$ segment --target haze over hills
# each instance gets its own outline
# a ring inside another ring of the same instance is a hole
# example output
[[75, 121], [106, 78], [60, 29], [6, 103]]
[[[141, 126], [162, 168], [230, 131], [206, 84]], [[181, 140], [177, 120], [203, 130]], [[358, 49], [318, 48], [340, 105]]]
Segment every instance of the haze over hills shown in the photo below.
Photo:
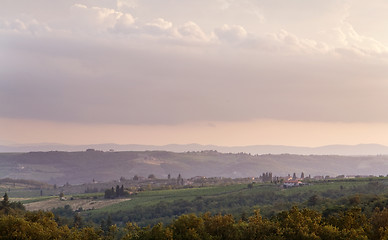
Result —
[[232, 146], [232, 147], [212, 145], [188, 144], [172, 144], [160, 146], [152, 145], [142, 145], [132, 144], [124, 145], [108, 143], [108, 144], [75, 145], [53, 144], [18, 145], [0, 145], [0, 152], [22, 152], [45, 151], [83, 151], [87, 149], [93, 149], [105, 151], [113, 150], [116, 151], [153, 151], [157, 150], [162, 151], [181, 152], [194, 151], [215, 150], [224, 153], [239, 153], [241, 152], [255, 154], [284, 154], [317, 155], [344, 155], [348, 156], [353, 155], [388, 155], [388, 146], [376, 144], [343, 145], [331, 145], [316, 147], [304, 147], [275, 145], [262, 145], [240, 146]]
[[[276, 175], [286, 175], [295, 172], [299, 174], [303, 171], [305, 174], [334, 176], [341, 175], [388, 175], [388, 146], [373, 144], [347, 145], [331, 145], [313, 148], [288, 146], [268, 145], [229, 147], [193, 144], [183, 145], [174, 144], [162, 146], [144, 145], [129, 145], [107, 144], [82, 145], [40, 144], [37, 145], [0, 146], [0, 177], [1, 178], [15, 178], [36, 180], [54, 184], [63, 184], [67, 182], [74, 184], [88, 183], [93, 179], [100, 181], [107, 181], [116, 180], [122, 177], [131, 178], [135, 175], [146, 177], [150, 174], [163, 178], [170, 174], [174, 177], [181, 173], [185, 178], [197, 176], [216, 177], [256, 177], [265, 172], [272, 172]], [[84, 151], [87, 149], [96, 149], [92, 151]]]
[[316, 155], [272, 154], [255, 155], [243, 153], [222, 153], [215, 151], [203, 151], [178, 153], [163, 151], [144, 151], [108, 152], [89, 150], [88, 151], [70, 152], [53, 151], [47, 152], [12, 153], [0, 153], [0, 178], [29, 179], [54, 184], [63, 184], [67, 182], [74, 184], [90, 183], [93, 179], [102, 182], [117, 180], [121, 177], [129, 179], [136, 175], [146, 177], [151, 173], [160, 178], [166, 178], [169, 173], [173, 178], [181, 174], [185, 179], [196, 176], [237, 178], [242, 177], [258, 177], [264, 172], [271, 172], [277, 176], [286, 176], [295, 172], [299, 175], [303, 172], [307, 175], [311, 174], [311, 176], [322, 175], [336, 176], [341, 175], [388, 175], [388, 155], [360, 156]]

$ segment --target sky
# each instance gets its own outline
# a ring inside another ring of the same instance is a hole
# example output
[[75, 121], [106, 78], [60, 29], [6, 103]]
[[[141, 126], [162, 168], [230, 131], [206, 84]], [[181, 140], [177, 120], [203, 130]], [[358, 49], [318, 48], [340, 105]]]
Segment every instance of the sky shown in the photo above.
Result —
[[349, 144], [372, 143], [388, 145], [388, 49], [388, 5], [387, 1], [337, 0], [313, 1], [307, 0], [112, 0], [0, 0], [0, 145], [42, 143], [85, 144], [105, 143], [158, 145], [198, 143], [230, 146], [263, 145], [319, 146], [331, 144]]

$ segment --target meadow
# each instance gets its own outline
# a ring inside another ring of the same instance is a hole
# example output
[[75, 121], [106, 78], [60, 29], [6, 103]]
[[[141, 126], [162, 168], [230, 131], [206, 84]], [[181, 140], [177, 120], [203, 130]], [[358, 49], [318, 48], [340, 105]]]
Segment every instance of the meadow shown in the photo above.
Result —
[[[72, 186], [77, 192], [65, 194], [65, 199], [61, 201], [58, 195], [59, 189], [48, 188], [42, 190], [42, 197], [41, 192], [32, 185], [25, 188], [21, 185], [0, 185], [0, 190], [10, 190], [9, 195], [13, 201], [19, 201], [26, 205], [27, 210], [48, 210], [57, 209], [58, 217], [70, 217], [69, 212], [60, 210], [65, 208], [78, 212], [85, 222], [98, 225], [103, 221], [111, 221], [123, 227], [126, 222], [135, 222], [141, 226], [152, 225], [162, 222], [168, 224], [181, 215], [193, 213], [200, 215], [209, 212], [213, 214], [231, 214], [236, 219], [246, 219], [253, 214], [255, 210], [260, 209], [262, 215], [269, 218], [294, 206], [302, 208], [307, 207], [325, 213], [329, 213], [341, 210], [345, 210], [351, 206], [361, 206], [366, 213], [371, 213], [375, 207], [385, 206], [388, 195], [388, 177], [373, 177], [369, 178], [336, 179], [317, 181], [304, 181], [305, 185], [299, 187], [283, 188], [282, 184], [251, 182], [240, 183], [222, 182], [209, 186], [184, 186], [170, 190], [168, 186], [162, 187], [151, 186], [140, 191], [134, 191], [131, 195], [117, 199], [104, 199], [104, 193], [100, 192], [92, 193], [78, 193], [79, 186]], [[66, 216], [61, 216], [61, 212], [66, 212]]]
[[[369, 199], [365, 196], [378, 196], [384, 199], [388, 191], [387, 185], [388, 183], [388, 178], [364, 178], [362, 179], [322, 181], [311, 182], [304, 186], [284, 189], [279, 185], [268, 183], [257, 183], [250, 187], [246, 184], [238, 184], [232, 185], [166, 190], [144, 191], [132, 196], [130, 200], [107, 206], [99, 209], [83, 212], [83, 216], [87, 219], [97, 223], [108, 216], [115, 222], [119, 224], [123, 224], [129, 221], [136, 222], [140, 225], [152, 225], [160, 222], [169, 223], [175, 218], [183, 214], [193, 213], [200, 214], [207, 212], [214, 214], [232, 214], [236, 219], [240, 218], [244, 218], [252, 214], [255, 209], [260, 209], [263, 215], [267, 217], [271, 217], [284, 210], [289, 210], [292, 206], [309, 207], [321, 211], [340, 206], [340, 208], [350, 204], [349, 199], [356, 196], [361, 199], [359, 203], [364, 199]], [[370, 206], [368, 211], [372, 211]]]

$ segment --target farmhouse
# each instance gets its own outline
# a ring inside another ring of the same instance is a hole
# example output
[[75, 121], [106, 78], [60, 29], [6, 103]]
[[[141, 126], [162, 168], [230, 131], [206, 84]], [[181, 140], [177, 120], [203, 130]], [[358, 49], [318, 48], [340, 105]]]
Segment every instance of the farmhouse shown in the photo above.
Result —
[[284, 181], [283, 183], [283, 187], [286, 188], [299, 186], [303, 183], [301, 181], [297, 180], [287, 180], [289, 181]]

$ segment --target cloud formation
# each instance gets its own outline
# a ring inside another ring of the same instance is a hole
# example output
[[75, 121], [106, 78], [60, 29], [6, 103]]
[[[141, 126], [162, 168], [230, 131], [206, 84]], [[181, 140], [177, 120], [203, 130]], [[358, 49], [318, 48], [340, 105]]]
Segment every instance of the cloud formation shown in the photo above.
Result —
[[110, 29], [114, 29], [120, 31], [126, 31], [135, 21], [133, 17], [129, 14], [118, 11], [112, 9], [100, 7], [88, 7], [85, 5], [79, 4], [75, 4], [71, 6], [71, 14], [74, 22], [74, 26], [78, 28], [82, 31], [92, 31], [92, 32]]
[[234, 42], [239, 42], [243, 40], [247, 37], [247, 32], [242, 26], [236, 25], [234, 25], [230, 26], [226, 24], [219, 28], [217, 28], [215, 29], [215, 33], [217, 36], [221, 41]]
[[[359, 5], [343, 7], [343, 12], [336, 12], [340, 3], [329, 1], [316, 5], [300, 0], [285, 14], [294, 18], [281, 18], [276, 11], [283, 13], [279, 6], [251, 1], [198, 1], [187, 3], [176, 1], [163, 4], [156, 1], [112, 1], [58, 1], [61, 7], [53, 6], [50, 13], [42, 11], [38, 2], [28, 14], [21, 5], [7, 1], [9, 12], [0, 17], [0, 65], [0, 117], [11, 118], [90, 123], [153, 124], [175, 124], [199, 121], [244, 121], [256, 119], [277, 119], [282, 120], [348, 122], [388, 122], [388, 112], [382, 110], [383, 104], [388, 101], [386, 78], [388, 74], [387, 61], [388, 40], [378, 34], [368, 35], [357, 29], [365, 29], [357, 20]], [[302, 17], [311, 17], [302, 23], [295, 12], [299, 5]], [[316, 24], [316, 28], [312, 32], [311, 23]]]

